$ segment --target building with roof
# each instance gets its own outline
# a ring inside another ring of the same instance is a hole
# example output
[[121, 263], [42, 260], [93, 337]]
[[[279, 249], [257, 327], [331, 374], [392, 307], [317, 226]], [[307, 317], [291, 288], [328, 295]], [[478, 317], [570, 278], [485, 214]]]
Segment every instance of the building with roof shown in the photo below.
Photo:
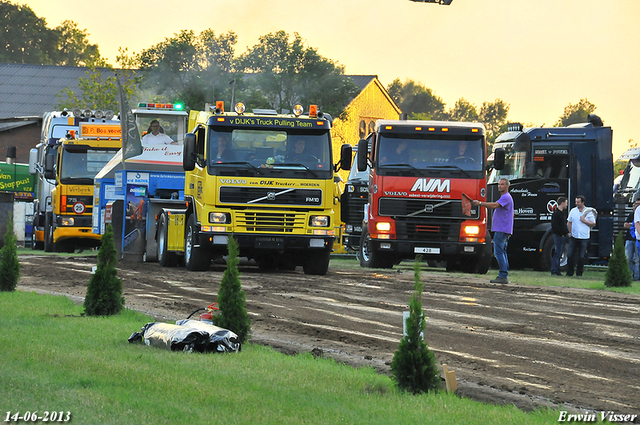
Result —
[[87, 77], [88, 68], [82, 67], [0, 63], [0, 123], [0, 161], [6, 157], [6, 147], [15, 145], [17, 149], [16, 161], [20, 163], [28, 163], [29, 150], [37, 144], [40, 140], [41, 127], [43, 114], [48, 111], [53, 111], [61, 100], [59, 95], [65, 88], [69, 88], [76, 93], [81, 94], [78, 85], [79, 78]]
[[[333, 119], [332, 137], [334, 156], [335, 161], [339, 160], [341, 145], [347, 143], [356, 147], [359, 140], [364, 138], [373, 131], [376, 120], [381, 119], [398, 119], [401, 111], [379, 80], [376, 75], [363, 75], [359, 76], [349, 76], [358, 88], [358, 93], [350, 102], [345, 111], [345, 117]], [[348, 170], [339, 173], [346, 182], [348, 174]]]

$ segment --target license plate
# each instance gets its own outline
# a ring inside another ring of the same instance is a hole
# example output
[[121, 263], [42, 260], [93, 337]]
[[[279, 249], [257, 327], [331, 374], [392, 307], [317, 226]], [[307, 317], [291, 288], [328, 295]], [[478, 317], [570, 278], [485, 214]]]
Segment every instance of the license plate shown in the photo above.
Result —
[[418, 247], [414, 248], [414, 253], [433, 254], [440, 254], [440, 248], [431, 248], [421, 247]]

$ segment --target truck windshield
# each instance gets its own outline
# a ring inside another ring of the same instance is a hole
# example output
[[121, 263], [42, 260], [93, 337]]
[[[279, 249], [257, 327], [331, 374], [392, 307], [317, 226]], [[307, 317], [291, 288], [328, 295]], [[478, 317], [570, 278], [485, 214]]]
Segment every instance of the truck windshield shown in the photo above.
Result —
[[496, 146], [496, 148], [501, 147], [505, 149], [505, 167], [501, 170], [493, 169], [488, 180], [488, 184], [497, 183], [500, 178], [506, 178], [512, 180], [526, 177], [525, 176], [526, 166], [526, 152], [522, 151], [514, 151], [511, 144], [511, 146]]
[[267, 174], [277, 171], [279, 175], [288, 171], [308, 171], [313, 177], [332, 173], [331, 141], [328, 130], [316, 131], [273, 130], [253, 129], [235, 129], [230, 132], [218, 131], [211, 131], [209, 141], [208, 164], [211, 172], [216, 174], [218, 168], [233, 164], [237, 169], [239, 164], [246, 164], [246, 168], [254, 170], [258, 174]]
[[[170, 139], [172, 144], [183, 144], [185, 133], [185, 124], [186, 116], [181, 115], [157, 114], [138, 112], [136, 114], [136, 123], [141, 134], [141, 140], [144, 145], [158, 144], [157, 140], [163, 140], [160, 138], [165, 138]], [[144, 137], [149, 134], [149, 138]]]
[[76, 184], [92, 184], [95, 176], [118, 151], [117, 149], [102, 149], [76, 150], [64, 149], [62, 153], [60, 176], [61, 182], [67, 184], [75, 183]]
[[465, 171], [484, 171], [484, 138], [478, 138], [471, 139], [454, 137], [427, 139], [420, 137], [414, 137], [404, 134], [394, 134], [382, 133], [379, 138], [378, 151], [378, 165], [383, 168], [392, 168], [410, 166], [415, 169], [420, 170], [451, 167]]
[[630, 163], [628, 174], [626, 172], [622, 179], [620, 187], [618, 189], [619, 192], [636, 191], [640, 185], [640, 167], [635, 165], [633, 160]]

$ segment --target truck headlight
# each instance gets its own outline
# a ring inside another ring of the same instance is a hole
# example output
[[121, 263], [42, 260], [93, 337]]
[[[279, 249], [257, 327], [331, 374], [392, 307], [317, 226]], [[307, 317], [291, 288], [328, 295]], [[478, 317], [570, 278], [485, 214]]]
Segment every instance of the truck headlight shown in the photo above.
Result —
[[480, 227], [476, 225], [469, 225], [464, 227], [464, 232], [466, 235], [473, 236], [478, 236], [480, 232]]
[[73, 226], [75, 222], [74, 218], [72, 217], [62, 217], [61, 220], [61, 226]]
[[209, 215], [209, 222], [212, 223], [227, 223], [227, 215], [226, 213], [216, 212], [210, 212]]
[[327, 216], [311, 216], [310, 219], [310, 226], [313, 227], [328, 227], [329, 225], [329, 217]]
[[379, 231], [390, 231], [391, 227], [391, 223], [389, 222], [377, 222], [376, 225], [376, 229]]

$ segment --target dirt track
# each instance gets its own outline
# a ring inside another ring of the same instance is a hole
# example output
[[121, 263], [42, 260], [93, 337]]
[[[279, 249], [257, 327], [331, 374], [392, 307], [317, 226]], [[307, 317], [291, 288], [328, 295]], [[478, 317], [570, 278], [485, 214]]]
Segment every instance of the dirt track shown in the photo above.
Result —
[[[422, 305], [428, 316], [425, 338], [441, 364], [445, 363], [457, 373], [460, 394], [488, 402], [514, 404], [526, 410], [541, 406], [563, 405], [569, 409], [609, 410], [624, 413], [640, 414], [640, 297], [597, 291], [527, 286], [514, 283], [508, 285], [490, 284], [487, 279], [453, 277], [426, 268], [421, 275], [425, 283]], [[402, 336], [402, 311], [406, 309], [414, 285], [411, 265], [388, 271], [332, 266], [326, 276], [306, 276], [302, 271], [263, 273], [251, 265], [241, 266], [241, 281], [247, 296], [247, 307], [252, 319], [252, 342], [270, 345], [286, 353], [315, 352], [355, 366], [369, 366], [385, 373]], [[181, 268], [162, 268], [156, 263], [119, 263], [119, 276], [123, 281], [127, 307], [151, 314], [160, 320], [173, 320], [185, 317], [196, 309], [214, 302], [224, 266], [214, 264], [209, 272], [191, 273]], [[95, 257], [26, 256], [20, 256], [22, 277], [18, 289], [69, 295], [78, 302], [84, 297]]]

